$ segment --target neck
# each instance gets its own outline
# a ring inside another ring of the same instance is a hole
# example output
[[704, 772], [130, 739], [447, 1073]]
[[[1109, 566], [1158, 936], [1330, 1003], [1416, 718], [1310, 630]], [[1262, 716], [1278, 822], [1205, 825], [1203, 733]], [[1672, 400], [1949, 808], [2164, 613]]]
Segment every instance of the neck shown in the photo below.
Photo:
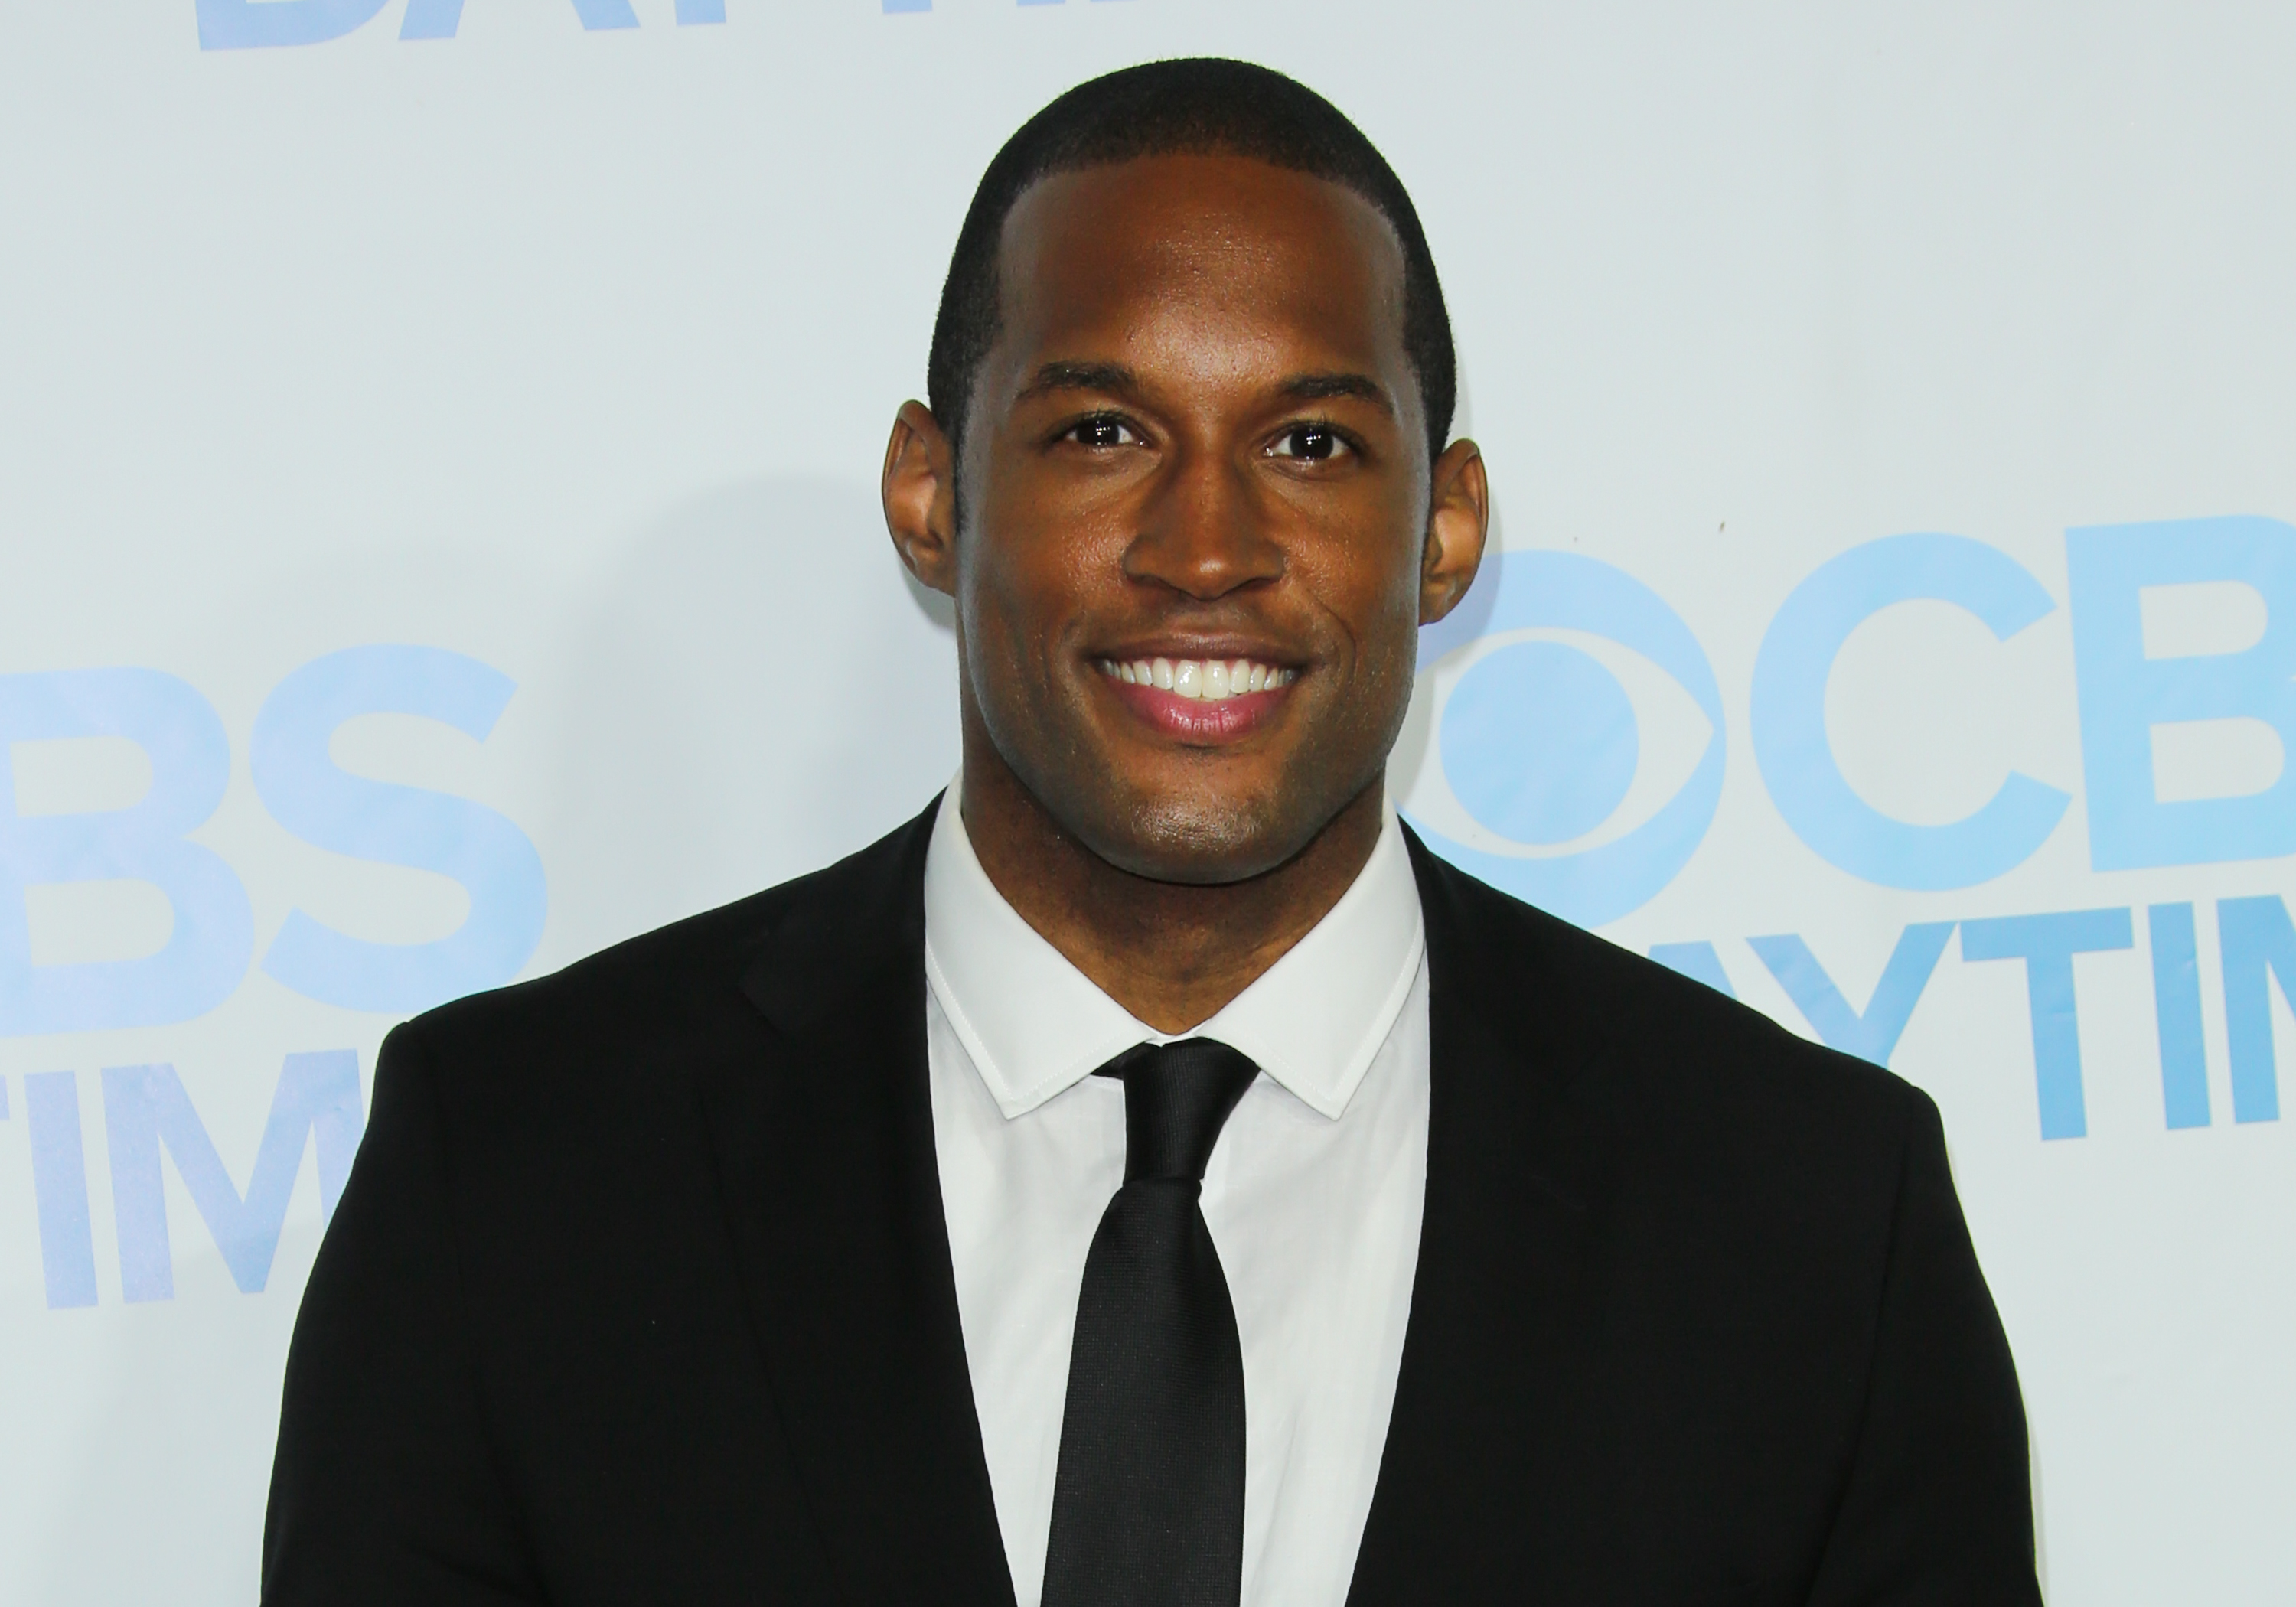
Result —
[[1115, 867], [1060, 826], [988, 743], [967, 741], [963, 776], [962, 820], [976, 856], [993, 885], [1022, 918], [1095, 984], [1139, 1020], [1163, 1033], [1182, 1034], [1206, 1021], [1266, 972], [1316, 925], [1355, 881], [1376, 844], [1382, 823], [1383, 786], [1376, 780], [1334, 816], [1300, 853], [1274, 869], [1239, 881], [1217, 885], [1181, 884], [1139, 876]]

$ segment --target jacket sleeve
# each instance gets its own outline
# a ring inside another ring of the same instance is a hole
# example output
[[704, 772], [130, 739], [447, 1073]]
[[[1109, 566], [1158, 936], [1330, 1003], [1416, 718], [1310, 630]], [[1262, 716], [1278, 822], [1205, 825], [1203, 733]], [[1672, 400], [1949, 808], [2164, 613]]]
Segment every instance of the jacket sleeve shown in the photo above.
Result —
[[1950, 1175], [1942, 1129], [1934, 1104], [1918, 1095], [1919, 1113], [1904, 1159], [1867, 1395], [1856, 1453], [1809, 1600], [1821, 1607], [2039, 1607], [2026, 1423], [2010, 1349], [1972, 1245]]
[[512, 1509], [490, 1448], [449, 1208], [448, 1158], [431, 1069], [413, 1028], [402, 1026], [388, 1037], [379, 1056], [371, 1119], [299, 1308], [288, 1361], [264, 1541], [261, 1599], [271, 1607], [490, 1607], [540, 1601]]

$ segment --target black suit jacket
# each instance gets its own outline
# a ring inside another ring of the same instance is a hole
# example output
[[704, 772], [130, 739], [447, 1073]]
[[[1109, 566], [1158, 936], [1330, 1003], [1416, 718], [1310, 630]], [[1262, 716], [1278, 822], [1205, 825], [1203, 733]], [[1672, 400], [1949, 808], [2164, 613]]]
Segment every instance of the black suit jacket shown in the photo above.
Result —
[[[264, 1599], [278, 1607], [354, 1603], [1012, 1603], [969, 1382], [934, 1158], [924, 1030], [922, 882], [932, 809], [883, 841], [827, 870], [619, 947], [544, 980], [447, 1005], [393, 1031], [381, 1052], [368, 1133], [305, 1294], [289, 1363], [265, 1546]], [[2036, 1603], [2025, 1428], [2010, 1356], [1960, 1215], [1932, 1103], [1889, 1073], [1807, 1044], [1721, 996], [1502, 896], [1410, 843], [1427, 930], [1432, 1062], [1423, 1242], [1390, 1426], [1349, 1603], [1975, 1604]]]

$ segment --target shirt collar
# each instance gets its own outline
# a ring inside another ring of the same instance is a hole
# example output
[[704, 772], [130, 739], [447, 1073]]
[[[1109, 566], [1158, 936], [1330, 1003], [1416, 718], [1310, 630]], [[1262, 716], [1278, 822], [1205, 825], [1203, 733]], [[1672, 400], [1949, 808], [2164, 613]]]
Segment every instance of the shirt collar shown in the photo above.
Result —
[[[1174, 1041], [1139, 1021], [1098, 988], [1021, 917], [992, 884], [974, 854], [962, 821], [958, 787], [953, 783], [937, 815], [924, 874], [927, 984], [1005, 1118], [1020, 1117], [1079, 1081], [1119, 1053], [1142, 1042]], [[1303, 1103], [1330, 1119], [1341, 1117], [1394, 1025], [1420, 967], [1425, 939], [1416, 886], [1392, 805], [1385, 805], [1380, 835], [1365, 868], [1336, 904], [1300, 942], [1213, 1017], [1182, 1037], [1212, 1037], [1238, 1049]]]

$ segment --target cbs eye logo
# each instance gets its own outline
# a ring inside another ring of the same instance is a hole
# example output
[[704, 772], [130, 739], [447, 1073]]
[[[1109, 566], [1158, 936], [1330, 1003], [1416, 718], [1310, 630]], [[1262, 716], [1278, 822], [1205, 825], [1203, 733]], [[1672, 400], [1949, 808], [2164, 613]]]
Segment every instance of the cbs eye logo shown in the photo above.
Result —
[[1577, 553], [1533, 550], [1502, 556], [1487, 616], [1469, 603], [1421, 635], [1421, 682], [1406, 739], [1404, 809], [1434, 849], [1480, 878], [1584, 928], [1625, 916], [1656, 895], [1687, 864], [1714, 818], [1722, 789], [1726, 743], [1719, 690], [1704, 652], [1679, 616], [1650, 589], [1614, 567]]

